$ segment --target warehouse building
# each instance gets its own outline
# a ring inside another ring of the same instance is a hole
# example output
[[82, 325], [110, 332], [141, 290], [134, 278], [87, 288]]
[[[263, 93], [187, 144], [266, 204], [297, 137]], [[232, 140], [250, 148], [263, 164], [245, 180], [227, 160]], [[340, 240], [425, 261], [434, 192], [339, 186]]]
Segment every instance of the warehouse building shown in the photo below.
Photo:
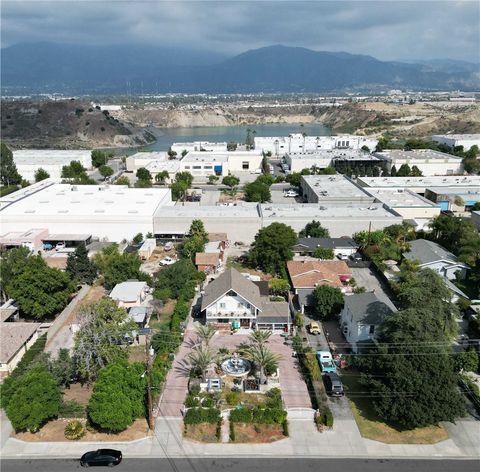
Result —
[[460, 211], [462, 212], [468, 209], [480, 201], [480, 186], [476, 188], [468, 187], [428, 187], [425, 193], [425, 197], [438, 205], [444, 211]]
[[29, 149], [27, 150], [18, 150], [12, 152], [14, 161], [18, 171], [22, 177], [30, 182], [35, 182], [35, 172], [40, 168], [44, 169], [52, 179], [60, 179], [63, 166], [69, 165], [71, 161], [79, 161], [85, 169], [92, 169], [91, 150], [59, 150]]
[[80, 186], [56, 183], [48, 180], [10, 194], [8, 202], [2, 201], [0, 207], [0, 214], [3, 232], [26, 231], [36, 227], [45, 228], [51, 233], [66, 234], [89, 234], [101, 240], [117, 242], [133, 237], [135, 234], [153, 232], [153, 216], [159, 208], [173, 206], [170, 189], [151, 189], [129, 188], [123, 186], [93, 185]]
[[147, 168], [148, 164], [155, 163], [168, 162], [168, 156], [166, 152], [138, 152], [126, 158], [126, 170], [129, 172], [136, 172], [140, 168]]
[[311, 203], [320, 203], [324, 204], [329, 203], [362, 203], [366, 204], [374, 202], [374, 197], [370, 196], [360, 187], [351, 180], [343, 175], [338, 174], [336, 175], [310, 175], [302, 176], [301, 183], [302, 194], [305, 201]]
[[184, 151], [191, 152], [202, 152], [207, 151], [211, 152], [213, 151], [218, 152], [222, 152], [227, 151], [227, 142], [218, 142], [198, 141], [193, 142], [184, 142], [172, 143], [171, 150], [175, 152], [180, 156]]
[[464, 170], [461, 158], [445, 153], [428, 149], [418, 149], [407, 151], [396, 149], [373, 153], [375, 156], [385, 161], [389, 172], [394, 165], [397, 171], [398, 171], [402, 165], [407, 165], [411, 168], [415, 165], [425, 176], [446, 175], [454, 175], [463, 174]]
[[462, 146], [465, 151], [469, 150], [474, 145], [480, 147], [480, 134], [448, 134], [444, 135], [433, 135], [431, 139], [435, 142], [447, 145], [452, 148]]

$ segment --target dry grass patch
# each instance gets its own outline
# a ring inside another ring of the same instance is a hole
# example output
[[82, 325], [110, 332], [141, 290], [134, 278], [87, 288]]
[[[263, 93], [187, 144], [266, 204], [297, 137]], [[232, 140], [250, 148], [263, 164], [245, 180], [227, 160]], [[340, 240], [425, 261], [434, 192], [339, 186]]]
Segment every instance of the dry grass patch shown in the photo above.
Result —
[[269, 443], [280, 440], [285, 438], [282, 425], [278, 424], [257, 424], [235, 423], [233, 425], [235, 437], [234, 443]]
[[[92, 442], [96, 441], [109, 442], [119, 442], [130, 441], [144, 438], [150, 435], [148, 432], [148, 425], [146, 419], [138, 419], [127, 429], [117, 434], [101, 432], [87, 429], [85, 436], [78, 440], [80, 442]], [[63, 434], [66, 426], [72, 419], [57, 419], [47, 423], [36, 433], [23, 432], [14, 434], [13, 437], [20, 440], [30, 442], [59, 442], [68, 441]], [[84, 425], [87, 420], [81, 419]]]
[[82, 385], [81, 383], [74, 383], [70, 384], [70, 388], [66, 388], [63, 392], [63, 401], [74, 400], [83, 405], [86, 406], [93, 392], [93, 388], [87, 384]]
[[205, 423], [201, 423], [199, 424], [195, 424], [185, 425], [184, 436], [189, 439], [200, 442], [209, 443], [217, 443], [218, 441], [216, 433], [217, 431], [217, 424]]

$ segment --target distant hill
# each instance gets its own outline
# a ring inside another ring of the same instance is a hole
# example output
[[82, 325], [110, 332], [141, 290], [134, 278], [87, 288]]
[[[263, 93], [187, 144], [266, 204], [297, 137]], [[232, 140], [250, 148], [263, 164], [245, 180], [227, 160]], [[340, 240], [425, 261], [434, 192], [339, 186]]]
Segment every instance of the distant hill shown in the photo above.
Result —
[[197, 93], [284, 92], [323, 92], [348, 90], [359, 91], [372, 91], [393, 88], [428, 89], [455, 89], [472, 90], [480, 88], [479, 65], [461, 61], [424, 61], [416, 63], [384, 62], [369, 56], [342, 53], [320, 52], [298, 47], [272, 46], [248, 51], [229, 59], [214, 53], [185, 50], [138, 46], [107, 46], [103, 47], [45, 43], [34, 44], [21, 44], [2, 49], [2, 92], [7, 93], [62, 92], [71, 93], [157, 93], [174, 92]]

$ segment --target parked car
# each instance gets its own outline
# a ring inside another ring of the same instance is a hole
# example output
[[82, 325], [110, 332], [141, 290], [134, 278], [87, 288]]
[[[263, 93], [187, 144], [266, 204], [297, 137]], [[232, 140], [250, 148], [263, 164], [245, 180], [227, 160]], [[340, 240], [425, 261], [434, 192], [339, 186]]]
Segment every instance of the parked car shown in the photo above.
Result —
[[336, 366], [334, 362], [331, 354], [330, 351], [317, 351], [316, 356], [320, 366], [322, 372], [325, 373], [336, 373]]
[[310, 334], [317, 335], [321, 333], [320, 327], [318, 322], [314, 321], [311, 321], [308, 327]]
[[82, 467], [99, 466], [110, 466], [110, 467], [118, 465], [122, 460], [122, 455], [121, 451], [116, 450], [112, 449], [98, 449], [100, 450], [86, 452], [80, 459], [80, 464]]
[[337, 257], [340, 261], [341, 260], [345, 261], [349, 259], [348, 255], [344, 254], [338, 254]]
[[286, 190], [284, 194], [284, 197], [295, 197], [299, 196], [298, 192], [296, 190], [290, 189], [288, 190]]
[[55, 248], [57, 251], [61, 249], [64, 249], [65, 247], [65, 243], [63, 242], [58, 242], [55, 247]]
[[165, 252], [166, 251], [169, 251], [173, 249], [174, 246], [172, 242], [167, 242], [164, 247]]
[[344, 394], [343, 385], [341, 381], [339, 376], [335, 373], [326, 373], [323, 378], [327, 394], [333, 396], [343, 396]]
[[350, 258], [353, 261], [358, 262], [363, 260], [363, 255], [357, 252], [351, 255]]
[[290, 170], [289, 165], [285, 163], [282, 163], [281, 166], [284, 171], [289, 170]]
[[163, 266], [166, 266], [174, 264], [176, 261], [176, 260], [168, 256], [160, 260], [159, 264]]

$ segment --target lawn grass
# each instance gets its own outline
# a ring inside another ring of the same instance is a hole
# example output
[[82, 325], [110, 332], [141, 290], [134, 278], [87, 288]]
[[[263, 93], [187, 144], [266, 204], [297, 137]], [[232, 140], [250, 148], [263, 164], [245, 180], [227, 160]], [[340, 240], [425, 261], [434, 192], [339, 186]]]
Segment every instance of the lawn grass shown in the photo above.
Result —
[[[444, 440], [448, 439], [448, 434], [444, 427], [440, 425], [421, 428], [417, 428], [413, 430], [402, 430], [387, 424], [381, 420], [375, 412], [372, 405], [371, 400], [368, 396], [359, 396], [348, 400], [362, 437], [389, 444], [434, 444]], [[359, 392], [365, 392], [366, 388], [359, 382], [360, 377], [358, 372], [350, 370], [342, 374], [341, 379], [344, 386], [347, 398], [350, 392], [359, 394]]]

